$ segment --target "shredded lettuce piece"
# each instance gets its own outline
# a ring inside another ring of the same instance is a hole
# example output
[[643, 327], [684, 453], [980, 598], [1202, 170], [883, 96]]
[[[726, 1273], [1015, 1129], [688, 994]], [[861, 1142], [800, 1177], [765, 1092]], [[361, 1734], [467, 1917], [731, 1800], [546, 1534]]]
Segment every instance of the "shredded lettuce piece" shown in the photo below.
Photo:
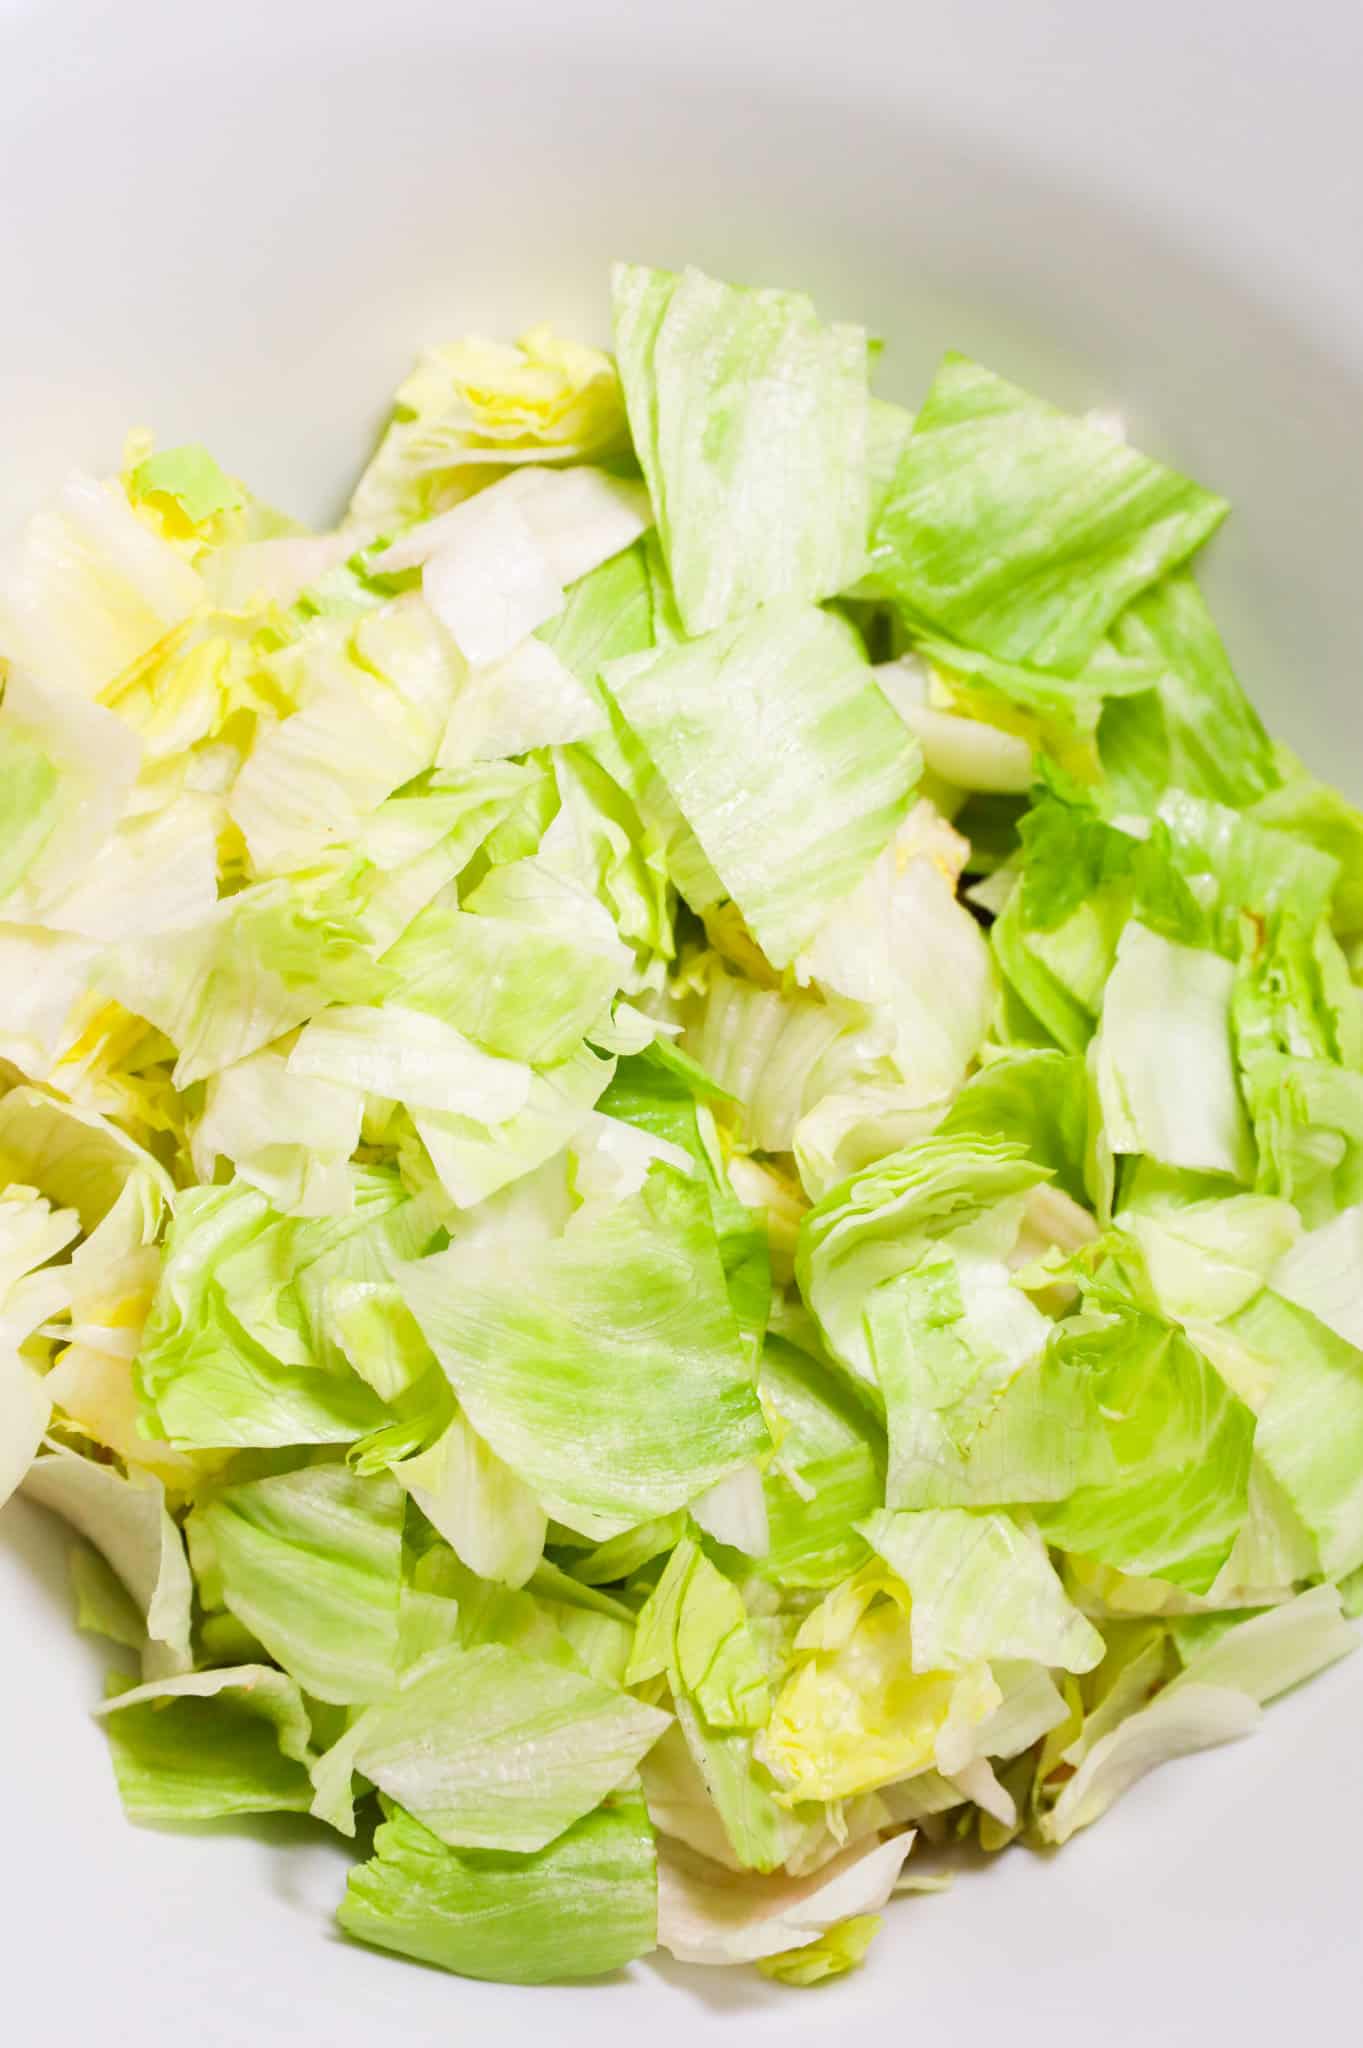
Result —
[[900, 601], [962, 642], [1003, 658], [1076, 674], [1126, 604], [1199, 547], [1226, 514], [1226, 502], [1149, 460], [1090, 421], [1069, 417], [960, 355], [947, 355], [916, 418], [878, 524], [871, 560], [878, 578]]
[[191, 616], [204, 594], [200, 577], [183, 555], [140, 521], [120, 484], [74, 472], [50, 507], [34, 515], [12, 560], [0, 572], [0, 655], [59, 689], [92, 700], [156, 648]]
[[312, 1798], [312, 1727], [297, 1683], [273, 1667], [241, 1664], [218, 1670], [199, 1671], [131, 1688], [106, 1701], [102, 1709], [120, 1795], [130, 1819], [149, 1823], [180, 1823], [272, 1812], [308, 1812]]
[[565, 337], [545, 324], [531, 328], [512, 346], [476, 337], [427, 349], [397, 391], [392, 419], [352, 498], [349, 518], [359, 530], [392, 532], [438, 512], [481, 487], [488, 475], [526, 463], [574, 462], [610, 454], [624, 447], [628, 436], [615, 368], [604, 354]]
[[1090, 1670], [1104, 1654], [1103, 1638], [1067, 1598], [1042, 1545], [1009, 1516], [953, 1509], [912, 1513], [880, 1512], [863, 1527], [869, 1543], [910, 1589], [910, 1626], [915, 1664], [922, 1669], [961, 1668], [981, 1659], [1033, 1660], [1047, 1666], [1076, 1671]]
[[1332, 1578], [1343, 1578], [1363, 1564], [1363, 1354], [1307, 1311], [1264, 1289], [1228, 1325], [1242, 1342], [1272, 1363], [1271, 1388], [1258, 1420], [1254, 1446], [1316, 1542], [1321, 1569]]
[[1072, 417], [961, 356], [947, 356], [916, 412], [868, 390], [880, 345], [793, 293], [624, 264], [611, 284], [615, 358], [537, 326], [511, 345], [469, 336], [424, 351], [336, 530], [311, 533], [256, 499], [202, 447], [131, 436], [117, 477], [73, 476], [0, 567], [0, 1485], [65, 1522], [77, 1624], [119, 1660], [98, 1711], [126, 1812], [153, 1825], [299, 1814], [351, 1845], [339, 1925], [355, 1940], [462, 1975], [524, 1985], [609, 1975], [658, 1946], [686, 1965], [756, 1964], [774, 1986], [815, 1986], [857, 1967], [899, 1892], [943, 1886], [902, 1872], [919, 1825], [938, 1852], [1066, 1843], [1158, 1763], [1250, 1733], [1272, 1701], [1349, 1654], [1363, 1595], [1363, 813], [1271, 740], [1245, 696], [1191, 566], [1224, 501], [1136, 451], [1108, 416]]
[[315, 1769], [318, 1791], [358, 1769], [448, 1846], [504, 1850], [524, 1854], [543, 1849], [626, 1781], [667, 1724], [667, 1716], [572, 1668], [492, 1642], [435, 1651], [406, 1673], [398, 1687], [362, 1711]]
[[204, 1556], [200, 1575], [211, 1579], [220, 1600], [307, 1692], [324, 1701], [347, 1704], [381, 1698], [396, 1683], [403, 1510], [401, 1490], [380, 1474], [363, 1479], [337, 1464], [306, 1466], [300, 1470], [223, 1487], [195, 1509], [190, 1525], [191, 1545]]
[[678, 1960], [712, 1966], [806, 1951], [842, 1921], [876, 1911], [888, 1901], [916, 1836], [902, 1832], [886, 1841], [856, 1845], [814, 1874], [797, 1877], [735, 1876], [701, 1857], [669, 1847], [659, 1861], [658, 1942]]
[[1204, 599], [1190, 572], [1168, 575], [1126, 608], [1114, 623], [1112, 639], [1119, 652], [1160, 668], [1160, 683], [1149, 691], [1112, 698], [1105, 704], [1098, 745], [1114, 802], [1120, 811], [1153, 812], [1171, 787], [1220, 804], [1249, 806], [1276, 789], [1281, 780], [1267, 734], [1240, 686]]
[[640, 1798], [624, 1794], [608, 1800], [535, 1853], [519, 1854], [450, 1848], [392, 1801], [387, 1803], [371, 1860], [352, 1871], [337, 1915], [347, 1934], [461, 1975], [524, 1984], [605, 1976], [651, 1950], [657, 1941], [657, 1885], [654, 1840]]
[[863, 565], [868, 517], [867, 340], [860, 327], [820, 324], [810, 301], [801, 294], [724, 285], [691, 268], [678, 274], [621, 263], [612, 277], [615, 346], [635, 448], [651, 493], [678, 607], [687, 634], [699, 635], [777, 599], [829, 597], [856, 581]]
[[149, 1473], [121, 1475], [116, 1469], [66, 1450], [55, 1449], [33, 1462], [22, 1485], [25, 1497], [58, 1513], [102, 1553], [123, 1585], [146, 1624], [147, 1643], [143, 1653], [144, 1676], [149, 1680], [187, 1671], [191, 1664], [191, 1574], [180, 1529], [167, 1511], [164, 1487]]
[[[533, 1254], [535, 1280], [527, 1287], [526, 1253], [514, 1244], [465, 1253], [459, 1246], [401, 1270], [402, 1290], [477, 1430], [507, 1463], [523, 1474], [551, 1514], [597, 1541], [678, 1506], [765, 1450], [769, 1438], [726, 1288], [705, 1194], [677, 1170], [656, 1164], [639, 1194]], [[639, 1326], [637, 1303], [649, 1303], [647, 1330]]]
[[871, 1364], [862, 1317], [884, 1283], [914, 1269], [930, 1251], [958, 1249], [986, 1259], [1002, 1259], [1017, 1236], [1025, 1194], [1045, 1178], [1045, 1168], [1029, 1163], [1019, 1146], [1001, 1140], [962, 1138], [924, 1140], [856, 1173], [824, 1195], [802, 1222], [796, 1270], [801, 1290], [834, 1354], [868, 1378]]
[[1250, 1180], [1254, 1171], [1253, 1149], [1233, 1067], [1230, 1018], [1234, 968], [1215, 953], [1172, 943], [1133, 919], [1123, 932], [1105, 992], [1096, 1052], [1096, 1082], [1107, 1141], [1113, 1152], [1142, 1155], [1162, 1165]]
[[634, 733], [654, 762], [726, 890], [774, 966], [786, 966], [886, 844], [903, 815], [919, 769], [919, 751], [881, 695], [855, 633], [834, 615], [787, 599], [702, 638], [607, 664], [604, 681]]

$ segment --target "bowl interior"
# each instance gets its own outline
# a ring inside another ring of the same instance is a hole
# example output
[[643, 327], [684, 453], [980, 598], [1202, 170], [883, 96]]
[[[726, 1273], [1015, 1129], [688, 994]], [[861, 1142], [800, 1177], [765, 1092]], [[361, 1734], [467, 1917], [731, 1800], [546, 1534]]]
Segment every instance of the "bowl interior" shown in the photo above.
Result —
[[[202, 441], [271, 500], [318, 521], [334, 512], [415, 346], [473, 328], [504, 334], [540, 318], [604, 339], [609, 261], [619, 255], [811, 289], [826, 312], [864, 321], [886, 338], [880, 388], [912, 402], [948, 344], [1067, 405], [1118, 407], [1138, 443], [1230, 495], [1237, 509], [1207, 560], [1207, 581], [1242, 675], [1269, 721], [1321, 771], [1363, 795], [1363, 723], [1355, 713], [1363, 365], [1322, 344], [1202, 245], [1160, 235], [1136, 213], [1034, 169], [1024, 139], [967, 142], [916, 103], [906, 119], [883, 84], [856, 95], [809, 65], [803, 86], [730, 73], [700, 44], [686, 62], [547, 30], [521, 43], [461, 30], [437, 7], [366, 10], [286, 7], [219, 20], [132, 5], [77, 42], [32, 25], [15, 38], [0, 97], [7, 301], [0, 336], [0, 521], [11, 522], [72, 464], [112, 465], [129, 426]], [[813, 2009], [757, 1981], [648, 1967], [599, 1990], [524, 1993], [455, 1982], [342, 1945], [327, 1932], [344, 1858], [294, 1825], [159, 1835], [123, 1826], [100, 1738], [86, 1720], [101, 1658], [71, 1632], [59, 1533], [22, 1506], [0, 1523], [0, 1578], [12, 1683], [0, 1690], [8, 1772], [21, 2016], [15, 2039], [168, 2040], [188, 2022], [205, 2043], [421, 2039], [488, 2020], [586, 2043], [689, 2040], [698, 2024], [763, 2036], [916, 2014], [953, 2025], [958, 2041], [1100, 2021], [1110, 2042], [1144, 2039], [1153, 1984], [1180, 2040], [1226, 2017], [1226, 1987], [1245, 1983], [1245, 1927], [1272, 1928], [1280, 1969], [1256, 1989], [1256, 2041], [1300, 2019], [1300, 1986], [1351, 1952], [1358, 1894], [1340, 1802], [1363, 1821], [1358, 1784], [1339, 1788], [1335, 1770], [1354, 1753], [1360, 1684], [1346, 1669], [1279, 1708], [1251, 1751], [1225, 1751], [1164, 1773], [1054, 1865], [1011, 1856], [943, 1898], [906, 1900], [864, 1974]]]

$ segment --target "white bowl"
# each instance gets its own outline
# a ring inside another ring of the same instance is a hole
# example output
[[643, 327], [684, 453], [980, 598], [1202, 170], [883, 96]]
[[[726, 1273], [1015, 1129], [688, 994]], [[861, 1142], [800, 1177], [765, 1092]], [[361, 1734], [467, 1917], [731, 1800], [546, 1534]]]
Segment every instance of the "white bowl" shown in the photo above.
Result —
[[[453, 0], [235, 0], [228, 6], [0, 2], [1, 516], [7, 522], [73, 462], [113, 464], [128, 425], [201, 439], [276, 502], [320, 519], [336, 504], [396, 378], [421, 340], [550, 317], [592, 335], [604, 330], [606, 263], [621, 254], [813, 289], [828, 312], [864, 319], [889, 338], [882, 388], [910, 397], [950, 343], [1068, 404], [1120, 406], [1137, 440], [1232, 496], [1237, 515], [1213, 549], [1207, 575], [1243, 675], [1270, 720], [1322, 771], [1363, 792], [1359, 587], [1363, 550], [1363, 289], [1357, 87], [1363, 68], [1363, 13], [1356, 5], [1174, 0], [952, 0], [949, 6], [698, 0], [666, 9], [516, 0], [481, 9]], [[812, 2035], [875, 2022], [956, 2044], [1101, 2038], [1107, 2048], [1231, 2035], [1245, 2048], [1356, 2012], [1362, 1659], [1274, 1707], [1256, 1739], [1165, 1769], [1052, 1861], [1015, 1850], [942, 1896], [901, 1901], [863, 1973], [809, 1999], [744, 1975], [642, 1965], [604, 1987], [526, 1991], [462, 1982], [341, 1942], [329, 1923], [345, 1858], [299, 1823], [175, 1834], [125, 1826], [91, 1706], [103, 1660], [71, 1627], [60, 1533], [22, 1505], [0, 1521], [0, 1749], [6, 1783], [4, 2036], [15, 2043], [379, 2044], [503, 2028], [601, 2047]]]

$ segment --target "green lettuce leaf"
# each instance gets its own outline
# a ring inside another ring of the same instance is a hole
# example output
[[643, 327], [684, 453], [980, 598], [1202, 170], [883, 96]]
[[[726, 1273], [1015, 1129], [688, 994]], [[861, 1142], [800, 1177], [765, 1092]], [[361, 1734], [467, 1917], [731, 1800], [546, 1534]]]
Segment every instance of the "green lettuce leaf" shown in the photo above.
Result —
[[[785, 1861], [805, 1835], [805, 1822], [778, 1803], [776, 1783], [755, 1754], [754, 1735], [766, 1725], [771, 1705], [768, 1666], [739, 1591], [689, 1539], [678, 1544], [640, 1614], [625, 1678], [633, 1685], [664, 1676], [690, 1764], [645, 1770], [645, 1783], [654, 1816], [670, 1814], [688, 1781], [704, 1786], [702, 1845], [717, 1848], [738, 1867], [770, 1870]], [[708, 1828], [718, 1825], [719, 1843], [709, 1843]]]
[[472, 1209], [556, 1157], [588, 1123], [594, 1106], [613, 1076], [615, 1061], [598, 1056], [585, 1041], [558, 1063], [530, 1070], [528, 1090], [523, 1107], [499, 1123], [447, 1111], [417, 1110], [413, 1117], [414, 1127], [441, 1185], [457, 1209]]
[[657, 1881], [653, 1834], [638, 1795], [620, 1794], [576, 1822], [545, 1847], [529, 1854], [449, 1847], [401, 1808], [388, 1801], [370, 1860], [352, 1871], [337, 1915], [343, 1929], [356, 1938], [464, 1976], [524, 1984], [605, 1976], [654, 1948], [657, 1937]]
[[597, 1540], [685, 1503], [765, 1450], [769, 1439], [727, 1292], [704, 1190], [672, 1169], [656, 1165], [639, 1193], [553, 1243], [528, 1251], [512, 1242], [466, 1252], [459, 1246], [401, 1270], [402, 1291], [480, 1435], [529, 1485], [552, 1515]]
[[1055, 1185], [1080, 1204], [1088, 1200], [1083, 1172], [1088, 1145], [1088, 1091], [1083, 1060], [1051, 1050], [1019, 1050], [991, 1061], [965, 1083], [934, 1132], [942, 1140], [960, 1135], [1002, 1139], [1022, 1147], [1030, 1159], [1051, 1171]]
[[1281, 744], [1275, 748], [1275, 762], [1282, 777], [1282, 785], [1261, 798], [1252, 808], [1253, 821], [1314, 848], [1335, 862], [1337, 870], [1331, 905], [1332, 924], [1341, 939], [1352, 941], [1363, 927], [1363, 814], [1340, 793], [1309, 774]]
[[462, 908], [438, 898], [418, 916], [384, 959], [395, 980], [392, 1001], [442, 1019], [492, 1053], [546, 1065], [568, 1057], [630, 975], [633, 963], [604, 907], [584, 889], [535, 858], [495, 868]]
[[1363, 1205], [1346, 1208], [1327, 1223], [1298, 1237], [1271, 1273], [1274, 1292], [1316, 1319], [1357, 1349], [1363, 1350]]
[[725, 285], [692, 268], [678, 274], [621, 263], [612, 279], [614, 341], [635, 448], [650, 490], [679, 610], [688, 635], [699, 635], [779, 598], [828, 598], [854, 581], [863, 567], [868, 517], [866, 336], [859, 327], [820, 325], [811, 302], [801, 294]]
[[1255, 1167], [1252, 1137], [1237, 1087], [1231, 1040], [1231, 1003], [1235, 969], [1217, 954], [1171, 942], [1135, 920], [1124, 930], [1103, 999], [1101, 1026], [1096, 1045], [1096, 1084], [1106, 1140], [1114, 1153], [1143, 1155], [1165, 1166], [1253, 1180]]
[[1159, 686], [1139, 694], [1112, 698], [1105, 704], [1099, 737], [1103, 768], [1116, 806], [1125, 811], [1153, 812], [1171, 787], [1225, 806], [1250, 805], [1276, 788], [1280, 779], [1267, 733], [1240, 686], [1210, 614], [1191, 573], [1170, 574], [1128, 606], [1113, 623], [1112, 638], [1120, 653], [1160, 669]]
[[1214, 911], [1216, 944], [1232, 958], [1239, 954], [1258, 926], [1288, 914], [1297, 926], [1312, 931], [1327, 915], [1339, 872], [1338, 863], [1304, 839], [1264, 828], [1249, 814], [1172, 789], [1162, 794], [1157, 818], [1168, 830], [1168, 851], [1200, 904]]
[[496, 1849], [524, 1854], [543, 1849], [631, 1777], [643, 1755], [666, 1727], [668, 1716], [568, 1667], [494, 1643], [438, 1650], [406, 1673], [398, 1690], [364, 1709], [316, 1769], [319, 1790], [356, 1768], [450, 1847]]
[[141, 1654], [148, 1639], [143, 1617], [123, 1584], [101, 1552], [80, 1539], [69, 1548], [68, 1564], [76, 1606], [76, 1626], [85, 1632], [100, 1635]]
[[1322, 1225], [1339, 1209], [1363, 1197], [1363, 1047], [1357, 998], [1337, 946], [1323, 922], [1306, 929], [1289, 914], [1270, 918], [1255, 947], [1245, 952], [1239, 963], [1232, 1010], [1236, 1055], [1259, 1154], [1260, 1190], [1292, 1200], [1310, 1227]]
[[97, 973], [101, 989], [162, 1031], [180, 1051], [173, 1081], [181, 1089], [266, 1046], [331, 1003], [366, 1003], [380, 998], [388, 981], [368, 950], [351, 906], [331, 890], [312, 897], [282, 879], [261, 883], [222, 900], [211, 915], [192, 928], [118, 946], [106, 955]]
[[467, 1566], [481, 1577], [520, 1587], [530, 1578], [540, 1561], [547, 1527], [545, 1512], [524, 1482], [483, 1442], [464, 1415], [459, 1412], [430, 1447], [393, 1465], [394, 1477]]
[[102, 1709], [120, 1795], [129, 1818], [143, 1823], [183, 1823], [270, 1812], [308, 1812], [313, 1795], [310, 1768], [313, 1758], [311, 1725], [298, 1685], [283, 1673], [267, 1666], [240, 1664], [222, 1670], [202, 1671], [132, 1688], [105, 1702]]
[[982, 1659], [1030, 1660], [1072, 1671], [1089, 1671], [1106, 1653], [1101, 1635], [1069, 1601], [1042, 1544], [1007, 1515], [952, 1509], [911, 1513], [880, 1512], [862, 1527], [869, 1543], [906, 1585], [911, 1596], [910, 1625], [915, 1665], [921, 1669], [961, 1669]]
[[1264, 1704], [1360, 1648], [1360, 1638], [1343, 1617], [1339, 1590], [1324, 1584], [1299, 1594], [1296, 1598], [1246, 1619], [1232, 1619], [1232, 1625], [1191, 1651], [1177, 1684], [1231, 1686]]
[[1189, 1324], [1219, 1320], [1245, 1306], [1270, 1276], [1281, 1272], [1279, 1262], [1299, 1238], [1300, 1220], [1290, 1204], [1262, 1195], [1222, 1195], [1219, 1184], [1195, 1175], [1141, 1172], [1132, 1176], [1125, 1189], [1117, 1224], [1138, 1242], [1159, 1305], [1170, 1317]]
[[764, 1408], [779, 1438], [777, 1454], [763, 1477], [769, 1536], [767, 1553], [753, 1566], [759, 1576], [781, 1586], [826, 1590], [860, 1567], [869, 1553], [857, 1526], [884, 1502], [886, 1452], [884, 1430], [856, 1383], [793, 1344], [769, 1336], [761, 1356], [760, 1385]]
[[927, 1139], [873, 1164], [827, 1192], [801, 1223], [796, 1269], [801, 1291], [834, 1355], [869, 1378], [870, 1360], [862, 1318], [874, 1289], [918, 1265], [930, 1249], [959, 1247], [982, 1257], [1002, 1258], [1017, 1236], [1025, 1194], [1045, 1178], [1045, 1169], [1024, 1159], [1019, 1146], [986, 1138]]
[[880, 583], [913, 612], [924, 615], [967, 646], [1065, 674], [1077, 674], [1126, 604], [1198, 548], [1225, 516], [1226, 503], [1137, 453], [1097, 424], [1065, 415], [960, 355], [947, 355], [917, 417], [874, 537], [872, 564]]
[[768, 1318], [772, 1294], [771, 1265], [765, 1229], [734, 1193], [721, 1158], [713, 1121], [697, 1095], [710, 1087], [705, 1076], [677, 1063], [684, 1057], [655, 1046], [619, 1061], [612, 1083], [598, 1102], [599, 1113], [644, 1132], [690, 1161], [706, 1192], [729, 1297], [742, 1336], [754, 1359], [760, 1349]]
[[659, 770], [715, 871], [773, 964], [785, 966], [862, 876], [903, 815], [920, 766], [917, 748], [877, 688], [857, 637], [843, 621], [812, 607], [785, 600], [694, 641], [609, 664], [605, 679], [612, 696]]
[[190, 1667], [192, 1584], [182, 1534], [166, 1508], [164, 1487], [152, 1475], [142, 1472], [123, 1475], [113, 1467], [57, 1447], [30, 1466], [22, 1488], [25, 1497], [58, 1513], [102, 1554], [126, 1590], [145, 1625], [147, 1639], [143, 1654], [143, 1674], [148, 1681], [181, 1673]]
[[689, 1538], [679, 1543], [638, 1619], [634, 1644], [624, 1678], [633, 1687], [666, 1673], [674, 1694], [686, 1693], [710, 1729], [755, 1729], [764, 1726], [771, 1707], [766, 1668], [750, 1629], [741, 1594]]
[[205, 447], [193, 442], [155, 452], [136, 465], [129, 479], [130, 488], [141, 499], [156, 497], [172, 500], [192, 526], [200, 526], [220, 513], [239, 510], [247, 503], [243, 488], [226, 475]]
[[1247, 1512], [1250, 1457], [1256, 1434], [1254, 1416], [1177, 1326], [1113, 1298], [1091, 1313], [1060, 1326], [1051, 1346], [1057, 1358], [1086, 1376], [1101, 1417], [1100, 1427], [1117, 1465], [1115, 1478], [1078, 1487], [1068, 1498], [1037, 1505], [1036, 1519], [1049, 1544], [1143, 1575], [1166, 1579], [1195, 1593], [1206, 1593], [1227, 1558]]
[[1330, 1578], [1344, 1577], [1363, 1564], [1363, 1353], [1303, 1308], [1266, 1289], [1228, 1323], [1233, 1335], [1272, 1364], [1271, 1390], [1258, 1420], [1255, 1449], [1286, 1495], [1317, 1545], [1321, 1570]]
[[1017, 995], [1054, 1043], [1071, 1052], [1084, 1051], [1093, 1030], [1123, 930], [1133, 915], [1162, 937], [1190, 945], [1204, 943], [1206, 917], [1174, 862], [1167, 828], [1157, 821], [1144, 838], [1106, 822], [1083, 792], [1052, 773], [1041, 796], [1019, 825], [1023, 848], [1021, 879], [992, 927], [991, 941], [999, 967]]
[[344, 1465], [328, 1463], [221, 1488], [195, 1508], [188, 1527], [200, 1574], [210, 1573], [221, 1601], [308, 1692], [323, 1701], [347, 1704], [382, 1698], [396, 1682], [403, 1518], [402, 1491], [386, 1476], [357, 1477]]
[[[350, 1368], [334, 1337], [323, 1329], [335, 1254], [349, 1243], [350, 1257], [377, 1260], [376, 1278], [386, 1278], [386, 1247], [402, 1224], [391, 1212], [402, 1208], [401, 1189], [381, 1177], [365, 1184], [353, 1215], [308, 1222], [276, 1216], [262, 1195], [242, 1183], [191, 1190], [180, 1198], [167, 1241], [159, 1287], [135, 1366], [147, 1427], [179, 1448], [349, 1443], [391, 1419], [381, 1400]], [[367, 1245], [353, 1242], [374, 1231]]]
[[890, 1442], [886, 1500], [892, 1509], [967, 1508], [1064, 1499], [1080, 1486], [1108, 1479], [1116, 1467], [1102, 1427], [1097, 1392], [1052, 1342], [1048, 1321], [1011, 1282], [1001, 1261], [933, 1255], [873, 1292], [864, 1315], [869, 1353], [884, 1398]]
[[8, 898], [27, 875], [58, 823], [59, 771], [50, 753], [12, 717], [0, 719], [0, 899]]

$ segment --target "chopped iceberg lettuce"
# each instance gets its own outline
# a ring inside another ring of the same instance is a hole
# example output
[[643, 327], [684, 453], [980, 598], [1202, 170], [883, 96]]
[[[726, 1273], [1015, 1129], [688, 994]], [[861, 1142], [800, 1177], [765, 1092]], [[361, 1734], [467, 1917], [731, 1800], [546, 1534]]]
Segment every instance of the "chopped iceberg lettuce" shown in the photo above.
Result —
[[611, 285], [615, 358], [546, 327], [425, 350], [336, 531], [309, 532], [256, 500], [202, 448], [132, 436], [119, 477], [73, 476], [0, 567], [0, 1487], [64, 1522], [79, 1624], [120, 1659], [98, 1712], [127, 1814], [157, 1826], [285, 1813], [343, 1839], [353, 1861], [337, 1918], [353, 1940], [460, 1975], [525, 1985], [610, 1975], [659, 1947], [686, 1966], [754, 1964], [774, 1986], [815, 1986], [852, 1970], [894, 1919], [918, 1828], [941, 1855], [1068, 1842], [1159, 1763], [1250, 1734], [1272, 1701], [1349, 1654], [1363, 1602], [1363, 814], [1267, 737], [1189, 566], [1227, 507], [1093, 416], [1076, 419], [961, 356], [947, 356], [916, 412], [868, 389], [880, 347], [791, 292], [624, 264]]

